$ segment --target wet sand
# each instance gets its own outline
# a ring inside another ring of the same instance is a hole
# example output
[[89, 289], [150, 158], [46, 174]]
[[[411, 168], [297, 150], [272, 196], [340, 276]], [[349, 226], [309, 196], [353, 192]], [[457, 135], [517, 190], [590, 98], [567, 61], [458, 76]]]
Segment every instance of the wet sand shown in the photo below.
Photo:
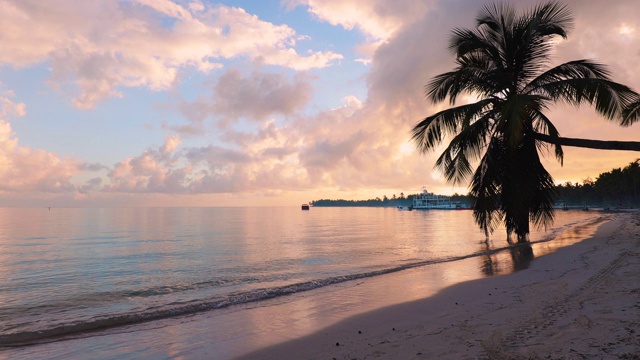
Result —
[[537, 259], [526, 269], [512, 274], [465, 282], [445, 289], [428, 298], [388, 307], [348, 318], [313, 334], [253, 352], [240, 359], [483, 359], [535, 359], [542, 358], [585, 359], [640, 359], [640, 213], [616, 214], [612, 220], [601, 226], [593, 237]]

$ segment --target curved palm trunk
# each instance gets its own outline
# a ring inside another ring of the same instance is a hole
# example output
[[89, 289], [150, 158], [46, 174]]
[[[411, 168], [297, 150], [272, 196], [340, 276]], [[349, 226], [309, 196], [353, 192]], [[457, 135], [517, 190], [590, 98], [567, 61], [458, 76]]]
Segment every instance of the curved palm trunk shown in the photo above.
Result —
[[610, 150], [640, 151], [640, 142], [630, 141], [608, 141], [598, 140], [582, 139], [558, 137], [552, 137], [545, 134], [534, 132], [534, 137], [538, 140], [552, 144], [558, 145], [587, 148], [593, 149]]

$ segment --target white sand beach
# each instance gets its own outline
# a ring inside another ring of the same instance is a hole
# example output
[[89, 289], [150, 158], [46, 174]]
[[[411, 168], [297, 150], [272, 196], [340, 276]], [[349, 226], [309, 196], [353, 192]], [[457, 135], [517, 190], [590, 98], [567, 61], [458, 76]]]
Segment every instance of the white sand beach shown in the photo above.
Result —
[[612, 220], [601, 226], [593, 237], [534, 260], [529, 268], [512, 274], [465, 282], [445, 289], [428, 298], [377, 310], [352, 317], [310, 335], [253, 352], [241, 359], [490, 359], [536, 359], [540, 358], [567, 359], [640, 359], [640, 214], [630, 213], [614, 215]]

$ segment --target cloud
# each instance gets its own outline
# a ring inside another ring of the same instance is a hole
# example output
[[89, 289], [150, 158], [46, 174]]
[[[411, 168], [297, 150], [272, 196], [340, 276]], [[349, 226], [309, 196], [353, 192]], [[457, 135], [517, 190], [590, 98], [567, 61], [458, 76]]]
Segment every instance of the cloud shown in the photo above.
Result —
[[[400, 1], [335, 1], [289, 0], [289, 6], [306, 6], [320, 21], [365, 32], [370, 64], [366, 78], [367, 96], [346, 96], [340, 106], [311, 113], [306, 107], [313, 99], [312, 79], [304, 72], [292, 76], [290, 70], [244, 72], [233, 66], [221, 73], [210, 92], [192, 101], [179, 103], [179, 111], [191, 121], [182, 127], [162, 126], [184, 135], [202, 133], [206, 119], [247, 119], [238, 126], [221, 127], [207, 145], [183, 143], [177, 135], [168, 135], [163, 144], [117, 162], [105, 177], [95, 177], [76, 187], [77, 191], [95, 196], [139, 194], [144, 197], [153, 194], [251, 194], [304, 192], [310, 195], [341, 192], [347, 197], [362, 197], [387, 188], [412, 193], [425, 184], [430, 191], [451, 192], [452, 188], [433, 167], [439, 152], [420, 156], [409, 141], [411, 127], [419, 120], [449, 104], [431, 104], [424, 99], [424, 86], [432, 77], [455, 67], [453, 55], [447, 50], [451, 30], [456, 27], [471, 28], [480, 3], [470, 0], [430, 2]], [[295, 52], [295, 43], [301, 39], [290, 26], [269, 24], [237, 8], [210, 5], [199, 1], [183, 6], [170, 1], [82, 3], [88, 18], [97, 19], [97, 3], [109, 21], [102, 24], [107, 31], [94, 31], [96, 26], [69, 16], [67, 11], [37, 13], [44, 2], [0, 3], [0, 12], [9, 16], [4, 29], [18, 29], [20, 15], [39, 19], [31, 36], [11, 31], [0, 32], [1, 42], [32, 36], [25, 49], [11, 48], [0, 55], [0, 61], [19, 67], [52, 59], [53, 82], [64, 85], [64, 79], [71, 79], [80, 88], [79, 106], [93, 104], [106, 96], [118, 96], [122, 86], [143, 86], [160, 90], [170, 87], [184, 66], [205, 72], [225, 60], [244, 56], [262, 63], [300, 69], [325, 66], [338, 55], [319, 52], [304, 57]], [[615, 79], [640, 89], [640, 72], [635, 68], [640, 54], [638, 35], [640, 12], [633, 2], [569, 1], [577, 20], [568, 40], [560, 40], [551, 63], [591, 57], [611, 66]], [[25, 173], [17, 178], [34, 179], [11, 185], [15, 189], [73, 189], [70, 177], [80, 171], [104, 171], [101, 165], [65, 159], [45, 151], [21, 148], [5, 120], [0, 153], [15, 161], [21, 161], [16, 153], [41, 154], [30, 159], [51, 174], [47, 179], [58, 179], [57, 184], [41, 183], [33, 174]], [[576, 109], [560, 105], [548, 113], [564, 136], [637, 140], [637, 125], [623, 129], [598, 117], [591, 108]], [[579, 180], [629, 163], [637, 154], [566, 149], [565, 167], [560, 167], [552, 157], [545, 164], [557, 180]], [[26, 110], [5, 96], [2, 100], [2, 116], [20, 116]], [[68, 28], [50, 26], [64, 15], [70, 18]], [[74, 45], [60, 40], [72, 32], [76, 33]], [[533, 6], [538, 1], [526, 0], [517, 7]], [[43, 29], [58, 33], [49, 39]]]
[[568, 2], [575, 15], [575, 24], [566, 41], [560, 42], [557, 47], [556, 56], [558, 62], [573, 59], [594, 59], [608, 66], [615, 80], [622, 82], [640, 90], [640, 73], [637, 69], [637, 65], [640, 60], [640, 39], [637, 32], [640, 27], [640, 9], [636, 1], [594, 1], [588, 6], [584, 6], [583, 2], [573, 0]]
[[101, 191], [121, 193], [153, 193], [184, 194], [249, 192], [261, 187], [277, 188], [274, 183], [283, 180], [279, 171], [276, 175], [271, 171], [266, 171], [265, 166], [270, 158], [282, 158], [283, 153], [273, 150], [252, 152], [250, 149], [236, 150], [226, 147], [211, 145], [200, 147], [186, 147], [182, 149], [173, 148], [169, 151], [170, 143], [175, 142], [175, 137], [167, 137], [166, 143], [157, 149], [149, 148], [140, 155], [126, 159], [116, 164], [108, 176], [109, 182], [102, 187]]
[[[301, 129], [304, 144], [299, 153], [300, 164], [316, 179], [322, 179], [321, 186], [343, 189], [380, 188], [414, 188], [422, 182], [430, 189], [445, 191], [450, 188], [438, 172], [431, 171], [439, 152], [422, 155], [406, 150], [413, 147], [408, 142], [411, 127], [422, 118], [449, 104], [430, 105], [424, 98], [424, 86], [434, 75], [451, 70], [455, 66], [453, 57], [448, 50], [448, 39], [454, 27], [474, 27], [474, 17], [481, 4], [471, 1], [448, 1], [438, 3], [438, 7], [430, 7], [418, 21], [408, 21], [397, 28], [387, 42], [376, 48], [367, 79], [369, 96], [356, 111], [347, 114], [344, 109], [322, 112], [314, 120], [305, 119], [296, 125]], [[637, 43], [628, 43], [635, 36], [632, 29], [637, 28], [640, 10], [629, 1], [610, 6], [604, 1], [599, 1], [596, 6], [586, 6], [581, 2], [575, 2], [576, 28], [569, 35], [569, 41], [560, 41], [553, 63], [588, 57], [591, 44], [597, 44], [598, 60], [610, 65], [616, 80], [624, 82], [638, 89], [640, 83], [635, 64], [639, 53]], [[567, 109], [560, 105], [549, 113], [565, 136], [635, 140], [638, 130], [623, 129], [602, 119], [591, 109]], [[567, 155], [564, 169], [551, 158], [546, 165], [555, 177], [567, 179], [572, 174], [580, 179], [634, 160], [630, 153], [602, 152], [591, 150], [564, 149]], [[595, 151], [597, 160], [587, 167], [584, 160]], [[522, 7], [533, 6], [538, 2], [530, 1]], [[321, 5], [328, 9], [333, 5], [328, 2]], [[595, 22], [601, 26], [590, 26]]]
[[308, 6], [308, 12], [313, 14], [319, 19], [336, 26], [341, 26], [348, 30], [357, 28], [372, 39], [385, 41], [406, 24], [419, 19], [431, 5], [429, 1], [400, 0], [396, 1], [374, 0], [364, 2], [356, 0], [287, 0], [283, 2], [290, 8], [298, 6]]
[[234, 164], [239, 164], [248, 163], [251, 161], [251, 157], [244, 152], [212, 145], [204, 147], [186, 149], [185, 157], [195, 164], [201, 163], [205, 163], [208, 169], [215, 172], [221, 171], [224, 168]]
[[184, 193], [192, 171], [192, 166], [178, 166], [179, 160], [175, 154], [176, 149], [180, 142], [178, 136], [166, 136], [164, 144], [157, 149], [148, 149], [138, 156], [125, 159], [117, 163], [107, 175], [109, 181], [101, 189], [106, 192], [145, 193]]
[[23, 103], [16, 103], [10, 99], [15, 96], [14, 91], [4, 91], [0, 96], [0, 117], [4, 118], [9, 117], [22, 117], [26, 115], [26, 105]]
[[79, 169], [85, 171], [93, 172], [97, 172], [103, 170], [109, 170], [109, 168], [99, 163], [88, 163], [84, 162], [79, 164]]
[[210, 98], [202, 96], [191, 102], [182, 102], [179, 106], [182, 113], [194, 123], [201, 123], [209, 116], [226, 122], [243, 118], [252, 121], [262, 121], [273, 115], [279, 115], [290, 116], [302, 109], [310, 100], [313, 92], [309, 77], [304, 73], [296, 74], [290, 81], [285, 75], [277, 73], [267, 73], [254, 71], [245, 77], [237, 68], [231, 68], [220, 76], [212, 90]]
[[[433, 5], [434, 1], [397, 0], [396, 1], [380, 0], [363, 1], [359, 0], [284, 0], [283, 3], [290, 9], [300, 6], [306, 6], [308, 11], [321, 21], [325, 21], [334, 26], [340, 26], [348, 30], [358, 29], [367, 37], [366, 42], [357, 47], [358, 52], [368, 57], [372, 56], [378, 46], [386, 42], [405, 26], [421, 18]], [[369, 59], [358, 59], [357, 61], [367, 64]]]
[[213, 111], [226, 117], [238, 118], [245, 117], [254, 120], [262, 120], [271, 115], [276, 114], [289, 115], [302, 108], [311, 99], [312, 89], [307, 77], [303, 74], [296, 75], [291, 83], [281, 74], [253, 72], [250, 76], [243, 78], [241, 72], [235, 69], [231, 69], [220, 77], [214, 89], [214, 100]]
[[0, 25], [0, 44], [4, 49], [0, 57], [0, 63], [18, 67], [26, 67], [50, 61], [52, 72], [50, 84], [75, 93], [73, 103], [76, 107], [88, 109], [106, 98], [122, 96], [120, 89], [124, 87], [146, 87], [155, 91], [169, 89], [177, 79], [179, 72], [188, 67], [204, 73], [222, 67], [221, 60], [244, 57], [269, 65], [282, 66], [297, 70], [325, 67], [343, 56], [329, 51], [312, 51], [307, 54], [299, 54], [294, 48], [299, 37], [294, 30], [286, 25], [274, 25], [246, 12], [242, 9], [220, 5], [206, 5], [202, 2], [192, 3], [187, 7], [172, 1], [135, 1], [129, 2], [90, 0], [79, 2], [72, 0], [41, 1], [33, 0], [0, 2], [0, 16], [4, 19]]
[[363, 145], [364, 134], [360, 133], [355, 136], [349, 136], [348, 138], [337, 141], [328, 139], [323, 139], [319, 141], [315, 141], [312, 145], [305, 148], [300, 154], [301, 164], [310, 169], [319, 168], [326, 171], [334, 169], [340, 166], [342, 162], [348, 159], [355, 154], [359, 147]]
[[91, 179], [87, 181], [81, 186], [77, 189], [78, 193], [82, 195], [86, 195], [90, 194], [95, 191], [99, 190], [101, 185], [103, 181], [101, 177], [97, 177]]
[[164, 154], [169, 154], [173, 152], [180, 144], [181, 143], [180, 138], [176, 135], [167, 135], [165, 138], [165, 142], [163, 146], [160, 148], [160, 152]]
[[75, 188], [70, 180], [73, 175], [79, 173], [84, 165], [81, 161], [77, 160], [62, 158], [53, 153], [38, 149], [33, 149], [19, 145], [18, 139], [15, 135], [9, 122], [5, 118], [15, 116], [20, 117], [26, 114], [25, 104], [12, 101], [7, 95], [11, 95], [11, 92], [5, 92], [4, 96], [0, 96], [0, 141], [0, 193], [8, 193], [34, 191], [39, 192], [74, 192]]

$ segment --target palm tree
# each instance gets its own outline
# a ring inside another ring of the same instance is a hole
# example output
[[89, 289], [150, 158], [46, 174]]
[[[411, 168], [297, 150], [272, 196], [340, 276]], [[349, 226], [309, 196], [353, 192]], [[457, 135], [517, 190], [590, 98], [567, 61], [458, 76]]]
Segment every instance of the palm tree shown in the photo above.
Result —
[[[429, 116], [413, 127], [413, 139], [423, 153], [433, 150], [447, 138], [451, 139], [448, 146], [436, 161], [436, 167], [442, 171], [450, 183], [459, 183], [471, 177], [470, 192], [476, 199], [474, 206], [474, 219], [487, 234], [504, 220], [509, 241], [512, 233], [516, 234], [519, 242], [527, 242], [529, 232], [529, 220], [538, 226], [547, 226], [553, 221], [555, 193], [553, 180], [540, 161], [538, 150], [552, 145], [557, 161], [563, 162], [563, 145], [596, 148], [618, 148], [628, 150], [640, 150], [640, 142], [617, 142], [562, 138], [551, 121], [544, 113], [554, 102], [563, 101], [577, 106], [584, 103], [592, 105], [599, 114], [624, 126], [629, 126], [637, 120], [640, 114], [640, 96], [627, 86], [612, 81], [606, 68], [602, 65], [590, 60], [571, 61], [551, 68], [547, 68], [553, 39], [559, 36], [566, 39], [566, 32], [572, 21], [568, 8], [556, 2], [549, 2], [535, 7], [528, 12], [519, 15], [510, 5], [496, 4], [485, 6], [478, 15], [476, 29], [454, 29], [449, 48], [455, 52], [457, 67], [452, 71], [437, 75], [425, 88], [427, 96], [434, 104], [448, 99], [452, 107]], [[480, 99], [473, 103], [455, 106], [456, 99], [466, 93]], [[474, 171], [471, 164], [479, 159], [479, 165]]]

